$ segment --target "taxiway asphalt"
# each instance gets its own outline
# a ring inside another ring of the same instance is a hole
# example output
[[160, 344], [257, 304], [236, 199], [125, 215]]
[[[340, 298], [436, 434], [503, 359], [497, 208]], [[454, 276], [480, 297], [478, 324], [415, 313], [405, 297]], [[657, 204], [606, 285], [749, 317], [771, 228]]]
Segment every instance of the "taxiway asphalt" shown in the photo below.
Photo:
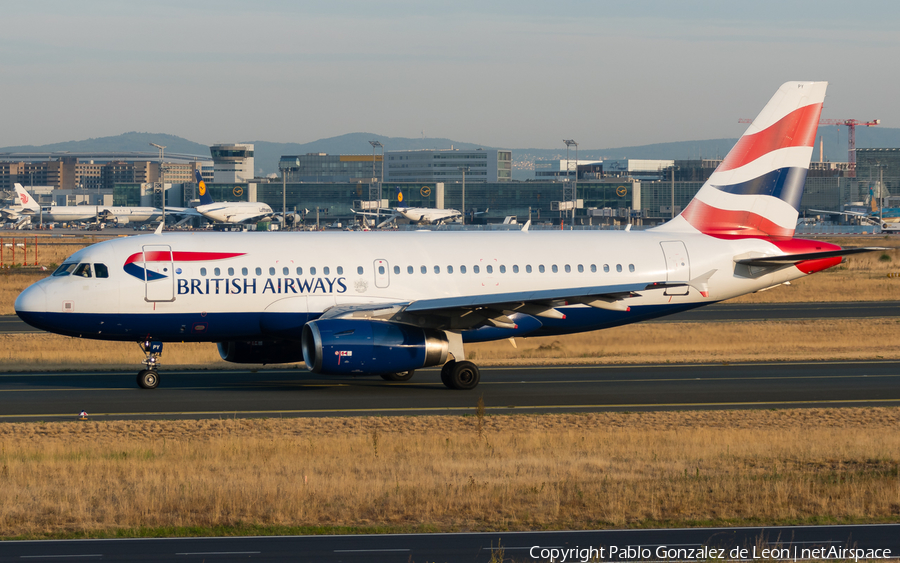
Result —
[[160, 387], [153, 390], [139, 389], [133, 372], [0, 373], [0, 421], [69, 420], [85, 409], [94, 420], [123, 419], [441, 414], [473, 414], [480, 396], [490, 414], [516, 413], [778, 408], [844, 406], [890, 406], [900, 404], [900, 361], [855, 361], [851, 362], [794, 362], [729, 364], [499, 367], [483, 367], [481, 384], [474, 391], [454, 391], [442, 386], [437, 369], [419, 370], [409, 383], [388, 383], [377, 377], [327, 377], [295, 369], [247, 370], [162, 370]]

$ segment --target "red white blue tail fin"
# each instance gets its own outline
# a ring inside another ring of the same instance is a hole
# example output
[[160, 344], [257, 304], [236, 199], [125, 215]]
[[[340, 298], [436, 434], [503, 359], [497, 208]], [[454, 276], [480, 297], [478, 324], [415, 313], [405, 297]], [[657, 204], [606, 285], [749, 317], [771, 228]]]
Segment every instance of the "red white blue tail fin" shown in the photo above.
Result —
[[828, 82], [789, 82], [782, 85], [690, 203], [678, 217], [657, 229], [667, 231], [697, 231], [714, 236], [727, 237], [760, 237], [789, 238], [793, 236], [826, 89]]

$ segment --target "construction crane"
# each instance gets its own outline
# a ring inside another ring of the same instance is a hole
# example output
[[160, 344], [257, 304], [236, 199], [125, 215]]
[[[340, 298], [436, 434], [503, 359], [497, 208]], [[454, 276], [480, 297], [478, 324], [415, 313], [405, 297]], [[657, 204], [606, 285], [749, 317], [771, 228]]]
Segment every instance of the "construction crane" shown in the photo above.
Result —
[[[817, 125], [843, 125], [848, 127], [848, 148], [849, 177], [856, 177], [856, 159], [855, 146], [856, 126], [860, 125], [868, 127], [880, 124], [880, 119], [876, 119], [868, 122], [865, 122], [854, 119], [821, 119]], [[743, 118], [738, 120], [739, 123], [752, 123], [752, 119]]]

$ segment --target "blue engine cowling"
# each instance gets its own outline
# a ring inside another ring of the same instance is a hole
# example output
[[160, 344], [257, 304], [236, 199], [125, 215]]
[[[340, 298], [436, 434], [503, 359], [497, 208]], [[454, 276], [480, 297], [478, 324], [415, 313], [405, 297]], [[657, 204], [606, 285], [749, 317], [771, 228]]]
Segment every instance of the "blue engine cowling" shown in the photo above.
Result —
[[376, 374], [397, 373], [445, 363], [449, 353], [449, 342], [444, 332], [398, 323], [357, 319], [328, 319], [309, 322], [303, 328], [301, 343], [304, 360], [308, 368], [315, 373], [332, 375], [355, 374]]

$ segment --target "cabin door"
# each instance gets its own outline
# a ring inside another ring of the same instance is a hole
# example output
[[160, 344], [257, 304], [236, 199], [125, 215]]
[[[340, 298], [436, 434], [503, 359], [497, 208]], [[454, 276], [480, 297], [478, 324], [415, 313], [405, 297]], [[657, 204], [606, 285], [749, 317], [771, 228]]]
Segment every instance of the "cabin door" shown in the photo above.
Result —
[[167, 245], [145, 245], [143, 249], [143, 262], [145, 286], [145, 300], [149, 302], [170, 302], [175, 300], [175, 282], [173, 257], [171, 247]]

